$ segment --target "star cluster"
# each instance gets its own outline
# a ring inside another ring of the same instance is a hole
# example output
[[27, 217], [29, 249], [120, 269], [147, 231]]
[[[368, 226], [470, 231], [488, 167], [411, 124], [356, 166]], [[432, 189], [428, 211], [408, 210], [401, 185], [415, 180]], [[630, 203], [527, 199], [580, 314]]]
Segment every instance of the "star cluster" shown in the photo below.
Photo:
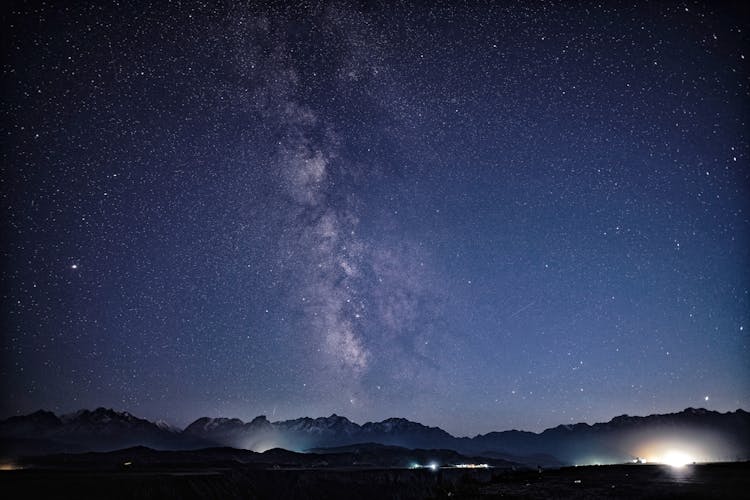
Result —
[[515, 427], [534, 430], [561, 423], [702, 406], [725, 410], [748, 407], [749, 221], [747, 11], [695, 2], [620, 5], [559, 2], [468, 3], [247, 2], [75, 5], [40, 2], [6, 6], [3, 33], [3, 325], [1, 370], [3, 414], [109, 406], [182, 425], [202, 415], [283, 418], [342, 414], [361, 422], [399, 415], [463, 435]]

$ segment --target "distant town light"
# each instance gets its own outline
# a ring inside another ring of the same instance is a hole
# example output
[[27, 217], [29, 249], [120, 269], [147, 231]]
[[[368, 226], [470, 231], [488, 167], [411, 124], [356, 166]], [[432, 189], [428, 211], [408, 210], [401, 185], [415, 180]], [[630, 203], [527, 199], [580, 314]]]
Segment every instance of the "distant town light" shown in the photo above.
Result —
[[694, 461], [692, 458], [685, 453], [680, 451], [674, 450], [667, 453], [661, 458], [661, 462], [670, 466], [678, 468], [683, 467], [688, 464]]

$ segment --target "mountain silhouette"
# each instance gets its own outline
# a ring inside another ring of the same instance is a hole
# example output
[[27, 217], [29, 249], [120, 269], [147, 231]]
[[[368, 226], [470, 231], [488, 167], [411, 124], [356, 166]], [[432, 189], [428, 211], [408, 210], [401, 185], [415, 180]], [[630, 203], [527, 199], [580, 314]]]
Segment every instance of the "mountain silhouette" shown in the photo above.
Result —
[[15, 416], [0, 422], [0, 451], [3, 456], [38, 455], [63, 452], [106, 451], [143, 445], [158, 450], [184, 450], [212, 447], [228, 447], [262, 452], [277, 448], [298, 452], [314, 449], [347, 447], [366, 443], [414, 449], [439, 449], [515, 462], [537, 463], [545, 466], [582, 463], [616, 463], [632, 460], [643, 449], [652, 449], [656, 446], [681, 446], [694, 451], [695, 461], [724, 461], [745, 460], [750, 457], [750, 414], [742, 409], [725, 413], [691, 408], [675, 413], [639, 417], [624, 415], [616, 417], [606, 423], [562, 425], [538, 433], [514, 430], [489, 433], [472, 437], [456, 437], [437, 427], [431, 427], [399, 417], [359, 425], [340, 415], [316, 418], [307, 417], [271, 423], [264, 415], [245, 423], [242, 419], [201, 417], [181, 431], [162, 422], [153, 422], [107, 408], [98, 408], [60, 416], [41, 410], [25, 416]]

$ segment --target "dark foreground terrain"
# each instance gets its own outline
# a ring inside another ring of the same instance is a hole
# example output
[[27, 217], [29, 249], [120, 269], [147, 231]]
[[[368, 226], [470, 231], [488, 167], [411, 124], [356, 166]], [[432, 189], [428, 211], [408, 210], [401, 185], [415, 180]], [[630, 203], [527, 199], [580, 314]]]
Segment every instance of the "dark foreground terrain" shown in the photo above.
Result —
[[428, 469], [378, 468], [291, 468], [269, 469], [237, 465], [198, 467], [153, 465], [137, 467], [123, 465], [116, 469], [106, 468], [82, 469], [78, 467], [0, 470], [0, 490], [5, 498], [87, 499], [92, 498], [131, 499], [182, 498], [244, 499], [301, 499], [314, 498], [337, 499], [423, 499], [456, 498], [463, 499], [520, 498], [745, 498], [750, 488], [750, 462], [691, 465], [679, 469], [658, 465], [624, 465], [571, 467], [545, 471], [482, 469], [441, 469], [434, 471]]

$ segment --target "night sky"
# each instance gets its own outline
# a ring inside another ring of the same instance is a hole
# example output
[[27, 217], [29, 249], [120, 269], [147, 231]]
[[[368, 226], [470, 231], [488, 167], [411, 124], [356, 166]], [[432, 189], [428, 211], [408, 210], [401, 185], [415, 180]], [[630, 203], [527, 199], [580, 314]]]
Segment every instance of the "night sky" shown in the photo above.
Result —
[[604, 421], [623, 413], [638, 415], [699, 407], [724, 411], [750, 407], [750, 84], [747, 11], [710, 2], [609, 3], [569, 2], [359, 4], [346, 1], [303, 4], [158, 2], [87, 7], [81, 2], [18, 3], [3, 8], [2, 201], [2, 417], [43, 408], [59, 412], [106, 406], [182, 426], [201, 416], [282, 419], [340, 414], [360, 423], [399, 415], [461, 435], [513, 428], [537, 431], [560, 423]]

